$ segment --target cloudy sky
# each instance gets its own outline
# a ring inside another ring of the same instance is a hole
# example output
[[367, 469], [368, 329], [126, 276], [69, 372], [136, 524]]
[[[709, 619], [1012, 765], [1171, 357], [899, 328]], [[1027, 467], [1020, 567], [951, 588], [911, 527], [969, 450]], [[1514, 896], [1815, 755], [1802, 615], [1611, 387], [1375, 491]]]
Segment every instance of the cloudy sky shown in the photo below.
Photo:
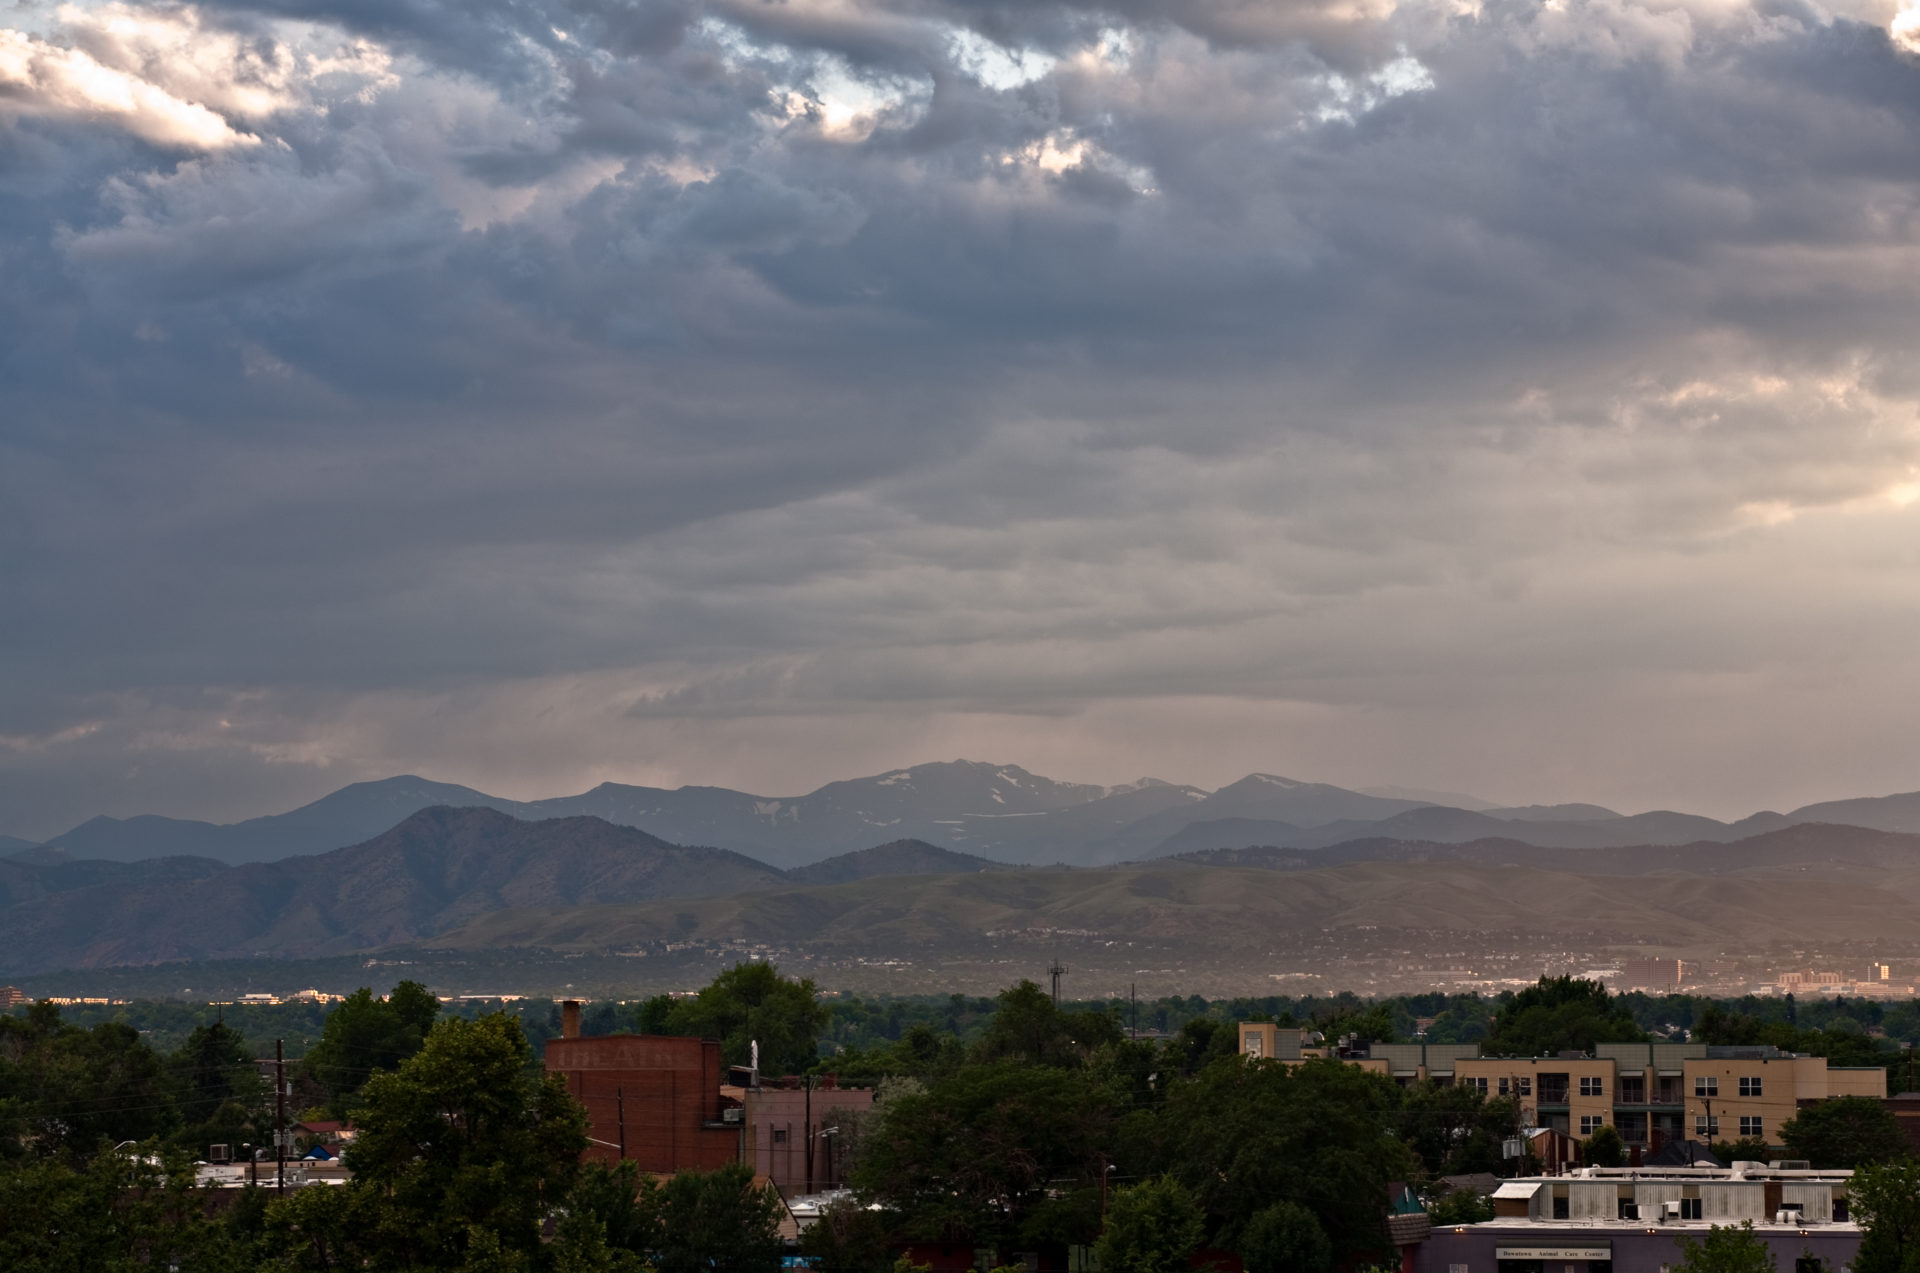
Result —
[[529, 797], [614, 781], [719, 783], [777, 795], [910, 762], [968, 756], [1099, 783], [1151, 775], [1214, 786], [1250, 771], [1726, 814], [1920, 786], [1920, 12], [1883, 0], [621, 0], [229, 0], [167, 4], [0, 1], [0, 831], [46, 836], [100, 811], [231, 818], [281, 809], [352, 780], [407, 771]]

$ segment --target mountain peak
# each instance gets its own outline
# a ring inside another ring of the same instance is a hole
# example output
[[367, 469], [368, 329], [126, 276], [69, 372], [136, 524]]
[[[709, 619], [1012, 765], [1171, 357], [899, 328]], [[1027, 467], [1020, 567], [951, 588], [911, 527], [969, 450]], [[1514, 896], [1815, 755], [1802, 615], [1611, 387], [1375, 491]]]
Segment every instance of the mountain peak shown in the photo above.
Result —
[[853, 882], [869, 878], [947, 874], [964, 874], [1017, 869], [1006, 864], [951, 850], [921, 840], [908, 838], [832, 857], [788, 872], [788, 880], [810, 886]]

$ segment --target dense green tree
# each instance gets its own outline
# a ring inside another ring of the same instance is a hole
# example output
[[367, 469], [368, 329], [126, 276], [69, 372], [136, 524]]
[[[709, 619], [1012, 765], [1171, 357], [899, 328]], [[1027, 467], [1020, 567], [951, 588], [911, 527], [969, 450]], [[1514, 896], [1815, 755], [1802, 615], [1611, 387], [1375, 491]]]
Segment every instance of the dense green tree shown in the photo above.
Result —
[[260, 1256], [240, 1228], [211, 1216], [205, 1189], [196, 1186], [191, 1157], [183, 1153], [162, 1155], [151, 1141], [137, 1153], [116, 1151], [99, 1154], [85, 1167], [53, 1160], [19, 1163], [0, 1173], [0, 1268], [12, 1273], [67, 1273], [80, 1268], [92, 1273], [137, 1273], [170, 1268], [180, 1273], [251, 1273]]
[[271, 1087], [262, 1077], [244, 1036], [218, 1020], [213, 1024], [196, 1027], [168, 1062], [177, 1084], [183, 1125], [173, 1137], [173, 1142], [198, 1154], [206, 1153], [208, 1144], [221, 1143], [235, 1147], [267, 1138], [263, 1132]]
[[1163, 1176], [1118, 1190], [1113, 1196], [1104, 1229], [1094, 1247], [1102, 1273], [1184, 1273], [1204, 1236], [1205, 1219], [1197, 1199], [1177, 1181]]
[[853, 1201], [839, 1200], [825, 1208], [818, 1219], [801, 1236], [800, 1249], [820, 1273], [888, 1273], [895, 1264], [888, 1241], [885, 1223], [877, 1213]]
[[[349, 1185], [329, 1191], [306, 1190], [270, 1211], [270, 1224], [300, 1251], [301, 1268], [333, 1268], [364, 1261], [377, 1268], [458, 1269], [479, 1261], [507, 1266], [533, 1259], [540, 1247], [541, 1222], [573, 1185], [586, 1142], [584, 1113], [557, 1078], [530, 1072], [528, 1045], [516, 1019], [500, 1013], [471, 1022], [452, 1017], [435, 1025], [420, 1052], [368, 1081], [356, 1115], [361, 1128], [347, 1159], [355, 1174]], [[316, 1192], [338, 1197], [307, 1202]]]
[[1859, 1253], [1850, 1265], [1854, 1273], [1920, 1273], [1920, 1163], [1910, 1158], [1866, 1165], [1857, 1169], [1849, 1183], [1850, 1214], [1864, 1231]]
[[675, 1004], [674, 999], [664, 993], [645, 1000], [633, 1010], [633, 1028], [635, 1033], [646, 1035], [667, 1035]]
[[1169, 1059], [1181, 1074], [1191, 1076], [1199, 1073], [1216, 1060], [1237, 1054], [1238, 1048], [1238, 1032], [1236, 1024], [1203, 1017], [1194, 1017], [1183, 1024], [1167, 1048]]
[[1676, 1239], [1682, 1258], [1673, 1267], [1673, 1273], [1776, 1273], [1777, 1266], [1767, 1243], [1754, 1232], [1753, 1226], [1749, 1220], [1738, 1226], [1711, 1226], [1703, 1240], [1697, 1241], [1685, 1236]]
[[640, 1253], [650, 1249], [657, 1217], [640, 1204], [641, 1176], [637, 1164], [628, 1160], [611, 1165], [590, 1163], [583, 1166], [567, 1198], [566, 1210], [589, 1215], [610, 1247]]
[[649, 1219], [653, 1235], [649, 1264], [659, 1273], [777, 1273], [781, 1264], [782, 1242], [777, 1231], [782, 1204], [771, 1188], [755, 1186], [751, 1168], [735, 1163], [710, 1172], [679, 1172], [663, 1181], [643, 1180], [637, 1206]]
[[1613, 1124], [1602, 1124], [1584, 1140], [1581, 1146], [1581, 1158], [1586, 1165], [1598, 1167], [1620, 1167], [1626, 1165], [1627, 1149], [1624, 1141]]
[[1435, 1227], [1481, 1223], [1495, 1218], [1495, 1209], [1491, 1199], [1471, 1189], [1455, 1189], [1444, 1195], [1427, 1210]]
[[329, 1012], [321, 1039], [309, 1052], [305, 1061], [310, 1072], [329, 1089], [333, 1111], [344, 1116], [367, 1081], [375, 1073], [392, 1070], [420, 1051], [439, 1014], [439, 1000], [419, 982], [401, 981], [387, 998], [376, 998], [369, 988], [361, 988]]
[[993, 1019], [975, 1051], [980, 1060], [1018, 1059], [1037, 1064], [1070, 1066], [1082, 1063], [1094, 1049], [1119, 1042], [1123, 1035], [1113, 1017], [1103, 1012], [1062, 1012], [1040, 986], [1029, 980], [1024, 980], [1000, 994]]
[[[1289, 1066], [1247, 1061], [1237, 1056], [1217, 1061], [1196, 1078], [1172, 1088], [1158, 1117], [1158, 1167], [1180, 1178], [1203, 1201], [1215, 1240], [1234, 1247], [1254, 1213], [1278, 1202], [1296, 1202], [1312, 1213], [1329, 1238], [1336, 1258], [1344, 1261], [1379, 1249], [1384, 1241], [1384, 1212], [1388, 1182], [1413, 1178], [1420, 1170], [1419, 1160], [1396, 1135], [1401, 1093], [1389, 1079], [1328, 1059]], [[1312, 1171], [1300, 1171], [1298, 1164], [1312, 1162]]]
[[1481, 1048], [1483, 1055], [1542, 1056], [1565, 1050], [1591, 1051], [1598, 1041], [1638, 1041], [1647, 1038], [1628, 1011], [1600, 982], [1570, 977], [1541, 977], [1537, 984], [1518, 993], [1502, 1005]]
[[1698, 1009], [1690, 1038], [1707, 1044], [1742, 1046], [1771, 1045], [1781, 1050], [1823, 1057], [1836, 1066], [1872, 1067], [1897, 1065], [1904, 1055], [1867, 1034], [1857, 1020], [1838, 1014], [1826, 1016], [1822, 1026], [1799, 1020], [1771, 1020], [1709, 1000]]
[[893, 1210], [904, 1236], [923, 1240], [972, 1241], [979, 1245], [1000, 1245], [1031, 1232], [1029, 1225], [1045, 1222], [1058, 1238], [1058, 1194], [1086, 1194], [1103, 1172], [1102, 1151], [1113, 1116], [1110, 1094], [1084, 1073], [1008, 1060], [969, 1066], [920, 1090], [887, 1096], [877, 1127], [866, 1133], [851, 1175], [857, 1190]]
[[1792, 1156], [1809, 1160], [1817, 1168], [1849, 1168], [1906, 1157], [1911, 1147], [1894, 1116], [1881, 1101], [1868, 1097], [1835, 1097], [1813, 1104], [1779, 1126], [1779, 1136]]
[[966, 1052], [957, 1038], [920, 1022], [910, 1027], [893, 1043], [864, 1050], [848, 1049], [817, 1064], [816, 1071], [833, 1073], [842, 1081], [856, 1084], [876, 1082], [885, 1077], [904, 1076], [930, 1078], [952, 1073], [965, 1062]]
[[1502, 1138], [1513, 1134], [1519, 1123], [1518, 1107], [1512, 1098], [1488, 1096], [1469, 1085], [1441, 1085], [1428, 1081], [1405, 1091], [1399, 1117], [1401, 1136], [1418, 1155], [1430, 1176], [1494, 1170], [1499, 1164]]
[[92, 1154], [105, 1145], [164, 1134], [179, 1126], [178, 1084], [161, 1057], [126, 1023], [107, 1022], [85, 1029], [63, 1022], [58, 1006], [45, 1002], [33, 1004], [23, 1016], [0, 1016], [0, 1158], [31, 1152]]
[[1714, 1142], [1711, 1146], [1712, 1153], [1718, 1160], [1729, 1165], [1737, 1161], [1750, 1161], [1765, 1162], [1774, 1157], [1772, 1147], [1762, 1138], [1744, 1137], [1735, 1140]]
[[674, 1002], [665, 1017], [661, 1033], [719, 1039], [725, 1064], [746, 1065], [753, 1041], [758, 1041], [761, 1071], [769, 1075], [799, 1074], [813, 1066], [817, 1058], [817, 1038], [828, 1022], [828, 1011], [820, 1004], [813, 980], [781, 978], [775, 965], [759, 962], [742, 962], [723, 972], [691, 999]]
[[1296, 1202], [1280, 1202], [1256, 1212], [1245, 1227], [1238, 1249], [1248, 1273], [1325, 1273], [1333, 1267], [1332, 1245], [1314, 1214]]

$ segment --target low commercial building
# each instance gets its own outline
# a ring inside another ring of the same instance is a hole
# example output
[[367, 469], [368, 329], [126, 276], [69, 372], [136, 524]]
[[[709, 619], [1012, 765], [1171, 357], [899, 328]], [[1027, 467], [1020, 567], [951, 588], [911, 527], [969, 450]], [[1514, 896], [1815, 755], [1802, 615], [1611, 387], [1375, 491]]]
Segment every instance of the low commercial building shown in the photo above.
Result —
[[1658, 1171], [1588, 1168], [1563, 1176], [1524, 1178], [1503, 1183], [1493, 1194], [1497, 1217], [1484, 1223], [1437, 1227], [1411, 1252], [1410, 1273], [1662, 1273], [1681, 1260], [1680, 1239], [1702, 1240], [1711, 1227], [1748, 1224], [1771, 1251], [1776, 1269], [1788, 1271], [1846, 1268], [1858, 1251], [1862, 1231], [1847, 1215], [1848, 1172], [1777, 1169], [1757, 1163], [1739, 1163], [1728, 1169], [1695, 1168]]
[[869, 1089], [843, 1088], [831, 1082], [817, 1083], [788, 1080], [763, 1083], [744, 1092], [744, 1155], [757, 1175], [770, 1179], [783, 1196], [790, 1198], [839, 1189], [845, 1182], [848, 1157], [842, 1139], [850, 1130], [850, 1118], [872, 1108], [874, 1093]]

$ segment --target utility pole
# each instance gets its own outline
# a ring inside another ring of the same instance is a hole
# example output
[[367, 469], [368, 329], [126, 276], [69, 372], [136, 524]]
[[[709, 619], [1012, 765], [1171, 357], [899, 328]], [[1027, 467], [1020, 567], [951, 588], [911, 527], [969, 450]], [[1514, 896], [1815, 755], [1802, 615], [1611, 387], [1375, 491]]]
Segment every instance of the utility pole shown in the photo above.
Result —
[[624, 1098], [623, 1087], [616, 1087], [616, 1109], [620, 1158], [624, 1161], [627, 1157], [626, 1142], [624, 1122]]
[[1059, 1004], [1060, 994], [1060, 978], [1067, 973], [1068, 969], [1060, 964], [1057, 958], [1049, 969], [1051, 979], [1053, 1004], [1057, 1008]]
[[277, 1171], [277, 1191], [284, 1195], [286, 1183], [285, 1176], [286, 1128], [284, 1061], [283, 1039], [276, 1039], [276, 1123], [275, 1144]]
[[814, 1191], [814, 1137], [811, 1119], [811, 1092], [814, 1078], [809, 1074], [803, 1078], [804, 1090], [803, 1131], [806, 1139], [805, 1150], [806, 1192], [810, 1197]]
[[1137, 1041], [1137, 1003], [1136, 984], [1130, 981], [1129, 990], [1130, 1018], [1130, 1041]]

